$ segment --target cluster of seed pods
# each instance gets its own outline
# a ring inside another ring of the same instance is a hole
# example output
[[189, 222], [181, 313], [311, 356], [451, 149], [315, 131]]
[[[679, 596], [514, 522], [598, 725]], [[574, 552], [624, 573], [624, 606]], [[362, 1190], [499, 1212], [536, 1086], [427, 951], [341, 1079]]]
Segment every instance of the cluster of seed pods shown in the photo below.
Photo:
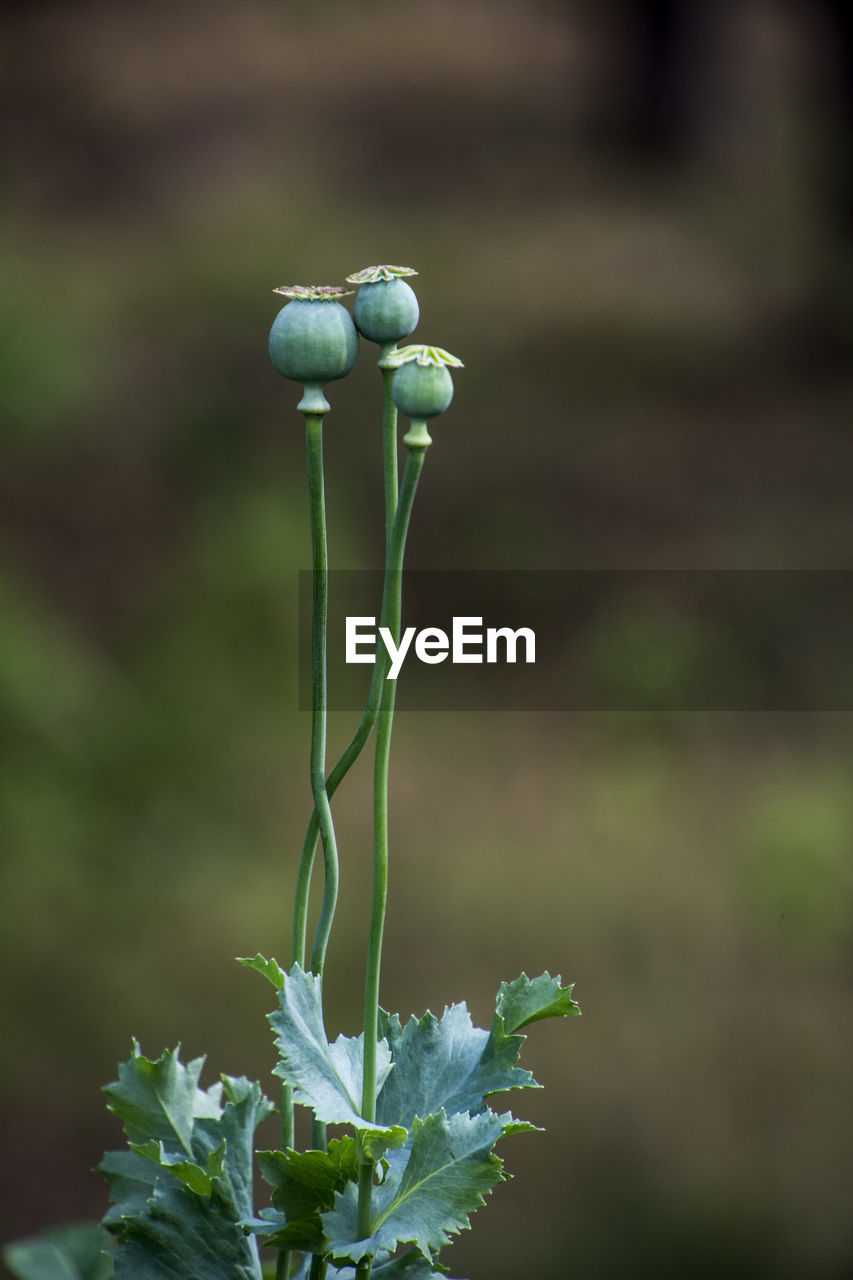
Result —
[[390, 389], [396, 407], [411, 420], [413, 432], [430, 442], [424, 423], [447, 410], [454, 392], [450, 369], [463, 363], [441, 347], [416, 344], [398, 348], [396, 344], [413, 332], [420, 318], [417, 297], [404, 277], [417, 274], [412, 268], [376, 265], [348, 276], [347, 283], [359, 286], [351, 314], [339, 300], [355, 291], [341, 286], [282, 286], [274, 291], [289, 299], [273, 321], [269, 342], [270, 357], [279, 374], [303, 385], [304, 395], [298, 407], [302, 413], [325, 414], [329, 407], [322, 388], [348, 374], [356, 363], [360, 335], [380, 346], [380, 366], [396, 370]]

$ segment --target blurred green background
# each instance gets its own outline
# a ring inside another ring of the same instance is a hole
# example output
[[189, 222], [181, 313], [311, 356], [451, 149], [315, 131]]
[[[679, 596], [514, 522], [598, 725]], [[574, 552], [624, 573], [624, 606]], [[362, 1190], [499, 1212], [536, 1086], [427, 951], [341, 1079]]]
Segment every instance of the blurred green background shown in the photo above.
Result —
[[[410, 537], [410, 564], [423, 568], [850, 568], [851, 548], [851, 250], [847, 214], [849, 65], [830, 4], [436, 0], [429, 5], [315, 3], [30, 3], [9, 6], [3, 24], [0, 345], [0, 593], [2, 1049], [2, 1239], [104, 1212], [105, 1188], [90, 1168], [119, 1135], [99, 1092], [136, 1035], [150, 1057], [179, 1040], [210, 1069], [274, 1080], [266, 985], [231, 959], [258, 950], [288, 958], [293, 877], [309, 805], [306, 714], [297, 710], [297, 574], [309, 560], [298, 393], [270, 369], [265, 346], [278, 283], [332, 283], [374, 261], [415, 265], [422, 318], [416, 336], [462, 356], [455, 403], [438, 425]], [[483, 1023], [500, 980], [549, 968], [576, 982], [584, 1019], [533, 1027], [526, 1063], [545, 1087], [520, 1112], [548, 1129], [504, 1144], [514, 1184], [500, 1187], [447, 1257], [453, 1276], [839, 1278], [852, 1274], [853, 745], [850, 714], [400, 715], [393, 764], [393, 859], [383, 1004], [404, 1014], [464, 998]], [[381, 564], [383, 532], [372, 347], [335, 390], [326, 438], [331, 552], [337, 568]], [[370, 858], [369, 762], [338, 793], [343, 896], [326, 979], [330, 1034], [358, 1029]], [[330, 754], [348, 740], [352, 717], [339, 713], [330, 726]]]

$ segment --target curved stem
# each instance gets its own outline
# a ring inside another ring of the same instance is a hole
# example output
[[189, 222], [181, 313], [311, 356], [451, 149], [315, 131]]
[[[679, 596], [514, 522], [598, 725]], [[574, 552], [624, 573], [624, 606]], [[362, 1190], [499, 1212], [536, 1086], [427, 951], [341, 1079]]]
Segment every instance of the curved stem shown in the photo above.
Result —
[[325, 776], [325, 764], [327, 704], [326, 677], [328, 566], [323, 467], [322, 415], [305, 414], [310, 512], [312, 535], [313, 602], [312, 613], [312, 720], [310, 770], [312, 792], [323, 847], [325, 876], [323, 908], [330, 919], [333, 914], [337, 898], [339, 873], [337, 847]]
[[[328, 570], [322, 439], [323, 412], [304, 412], [306, 428], [306, 445], [312, 551], [312, 718], [310, 764], [310, 779], [318, 832], [323, 842], [325, 877], [323, 907], [330, 920], [336, 903], [339, 877], [336, 840], [325, 780], [326, 710], [326, 670]], [[281, 1133], [282, 1151], [294, 1145], [294, 1109], [291, 1089], [284, 1084], [281, 1091]], [[313, 861], [313, 849], [311, 860], [300, 864], [296, 894], [296, 920], [300, 919], [300, 903], [304, 902], [306, 912]], [[290, 1251], [280, 1250], [276, 1267], [276, 1280], [285, 1280], [290, 1271]], [[294, 931], [294, 961], [304, 965], [304, 935], [300, 943]]]
[[[382, 419], [386, 540], [386, 570], [390, 559], [394, 525], [398, 503], [397, 410], [391, 397], [391, 384], [395, 370], [383, 368], [379, 362], [383, 381], [383, 415]], [[361, 753], [370, 737], [378, 716], [388, 654], [377, 655], [372, 674], [366, 706], [353, 737], [326, 780], [326, 797], [331, 798]], [[321, 830], [319, 812], [315, 806], [304, 838], [297, 880], [294, 911], [292, 961], [304, 967], [306, 955], [308, 906], [313, 865]], [[328, 894], [324, 894], [311, 953], [311, 970], [316, 974], [322, 974], [331, 929], [335, 903]], [[387, 582], [383, 594], [381, 623], [385, 625]], [[397, 344], [391, 344], [381, 352], [383, 357]]]
[[322, 447], [322, 416], [305, 414], [309, 489], [309, 500], [312, 536], [313, 585], [312, 612], [312, 705], [311, 782], [314, 810], [299, 866], [295, 897], [292, 962], [304, 967], [308, 904], [314, 857], [318, 840], [322, 834], [326, 863], [326, 880], [322, 908], [330, 924], [336, 902], [338, 881], [337, 854], [329, 804], [329, 792], [325, 784], [326, 682], [326, 636], [328, 573]]
[[[375, 1120], [376, 1102], [376, 1061], [381, 957], [388, 886], [388, 785], [390, 750], [397, 680], [385, 679], [378, 722], [374, 776], [374, 882], [365, 989], [362, 1116], [371, 1123]], [[407, 532], [413, 503], [426, 451], [425, 447], [409, 447], [386, 571], [387, 593], [386, 625], [398, 645], [401, 619], [402, 570]], [[370, 1235], [373, 1172], [370, 1164], [363, 1160], [359, 1172], [358, 1230], [360, 1239]]]
[[[326, 795], [330, 800], [369, 740], [377, 718], [382, 694], [382, 683], [387, 667], [387, 654], [378, 655], [373, 669], [366, 707], [354, 736], [326, 780]], [[298, 878], [294, 923], [293, 961], [304, 967], [306, 949], [308, 894], [314, 858], [320, 834], [320, 820], [318, 810], [314, 809], [304, 838]], [[324, 894], [311, 955], [311, 970], [316, 974], [322, 974], [332, 921], [331, 905]]]
[[[323, 466], [322, 415], [305, 413], [310, 518], [312, 539], [313, 596], [312, 601], [312, 716], [310, 774], [314, 808], [323, 845], [325, 873], [323, 907], [331, 920], [337, 898], [339, 873], [337, 846], [325, 778], [326, 720], [327, 716], [326, 671], [328, 580], [328, 565]], [[282, 1150], [293, 1145], [293, 1103], [291, 1089], [282, 1089]], [[276, 1279], [283, 1280], [290, 1275], [290, 1251], [282, 1250], [277, 1259]], [[325, 1148], [325, 1126], [315, 1120], [311, 1127], [314, 1147]], [[306, 903], [311, 869], [309, 864], [306, 876], [301, 866], [297, 892], [304, 891]], [[294, 957], [301, 963], [305, 955]]]

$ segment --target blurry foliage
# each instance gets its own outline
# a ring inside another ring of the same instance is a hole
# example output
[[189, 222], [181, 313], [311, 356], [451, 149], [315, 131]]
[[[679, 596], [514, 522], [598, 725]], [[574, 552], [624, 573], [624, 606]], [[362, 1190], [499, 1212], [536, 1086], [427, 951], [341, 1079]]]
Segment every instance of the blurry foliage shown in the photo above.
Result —
[[100, 1228], [83, 1225], [61, 1228], [47, 1232], [42, 1239], [16, 1242], [4, 1251], [4, 1260], [19, 1280], [108, 1280], [113, 1273], [111, 1260], [107, 1252], [112, 1246], [111, 1237]]
[[29, 270], [22, 261], [8, 258], [1, 265], [4, 287], [0, 301], [0, 419], [4, 436], [15, 435], [34, 446], [43, 445], [45, 435], [63, 429], [69, 418], [86, 405], [103, 375], [106, 354], [101, 344], [102, 330], [91, 310], [72, 296], [65, 296], [63, 309], [47, 305], [58, 283], [37, 271]]
[[839, 776], [830, 771], [811, 779], [807, 765], [802, 765], [800, 775], [758, 797], [744, 827], [744, 893], [754, 909], [767, 922], [776, 918], [804, 953], [851, 959], [853, 932], [853, 803], [847, 772]]
[[[847, 567], [851, 550], [849, 371], [809, 364], [802, 331], [779, 304], [808, 283], [822, 224], [776, 198], [803, 179], [802, 155], [761, 111], [786, 46], [757, 25], [760, 58], [729, 67], [738, 130], [718, 135], [683, 174], [657, 175], [582, 140], [603, 56], [585, 5], [440, 4], [418, 9], [416, 25], [390, 6], [272, 5], [156, 6], [34, 5], [8, 20], [6, 99], [11, 180], [3, 190], [4, 289], [0, 301], [0, 529], [0, 780], [4, 1179], [0, 1228], [10, 1238], [51, 1220], [99, 1216], [106, 1192], [87, 1170], [115, 1137], [98, 1092], [135, 1033], [152, 1055], [183, 1036], [187, 1055], [209, 1051], [209, 1070], [265, 1075], [273, 1061], [261, 992], [229, 957], [288, 950], [290, 884], [309, 807], [305, 716], [296, 711], [296, 576], [308, 559], [301, 430], [291, 392], [269, 369], [265, 347], [277, 283], [336, 280], [371, 261], [399, 261], [419, 267], [420, 338], [458, 350], [467, 365], [432, 452], [411, 534], [411, 564], [423, 567]], [[585, 1011], [571, 1044], [543, 1035], [531, 1067], [563, 1109], [547, 1123], [575, 1154], [542, 1203], [538, 1173], [489, 1205], [476, 1247], [460, 1241], [454, 1273], [516, 1274], [518, 1233], [548, 1219], [564, 1222], [578, 1273], [841, 1277], [849, 1266], [851, 829], [849, 716], [401, 716], [392, 778], [394, 863], [384, 1002], [417, 1012], [478, 990], [483, 1020], [499, 979], [561, 961]], [[345, 568], [377, 563], [382, 541], [381, 483], [368, 401], [376, 378], [370, 349], [336, 392], [327, 439], [331, 555]], [[589, 662], [616, 680], [667, 688], [652, 623], [623, 600], [590, 648]], [[357, 914], [368, 891], [369, 821], [359, 797], [366, 766], [339, 795], [343, 901]], [[329, 962], [332, 1032], [352, 1029], [365, 946], [344, 912]], [[421, 937], [414, 908], [438, 904], [452, 887], [440, 952]], [[562, 1276], [564, 1242], [542, 1234], [526, 1267]], [[710, 638], [689, 628], [675, 635], [685, 670], [702, 669]], [[548, 1159], [550, 1136], [533, 1134], [509, 1166]], [[542, 869], [535, 897], [526, 889], [531, 859]], [[351, 728], [337, 716], [330, 755]]]

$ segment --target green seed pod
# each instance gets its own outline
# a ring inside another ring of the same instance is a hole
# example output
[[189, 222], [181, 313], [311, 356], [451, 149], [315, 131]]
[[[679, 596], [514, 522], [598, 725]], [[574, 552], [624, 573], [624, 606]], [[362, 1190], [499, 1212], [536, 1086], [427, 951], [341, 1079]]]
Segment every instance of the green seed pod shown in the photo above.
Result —
[[362, 336], [380, 345], [395, 344], [410, 334], [416, 326], [419, 318], [419, 307], [415, 293], [401, 276], [418, 274], [409, 267], [377, 266], [367, 268], [348, 277], [348, 281], [360, 285], [353, 309], [353, 316], [357, 327]]
[[304, 413], [325, 413], [329, 407], [321, 388], [328, 382], [342, 378], [351, 371], [358, 353], [358, 335], [350, 313], [336, 300], [349, 291], [332, 287], [283, 286], [275, 291], [291, 298], [274, 319], [269, 338], [269, 353], [274, 367], [286, 378], [304, 384], [305, 394], [298, 407]]
[[453, 398], [453, 381], [446, 366], [424, 365], [411, 361], [401, 366], [394, 375], [391, 392], [393, 401], [399, 410], [412, 420], [424, 420], [437, 416], [447, 409]]
[[391, 385], [391, 395], [395, 406], [411, 420], [411, 429], [403, 439], [408, 446], [427, 446], [432, 442], [425, 424], [427, 420], [444, 412], [451, 403], [453, 396], [453, 384], [449, 368], [463, 366], [460, 360], [441, 348], [418, 344], [414, 344], [390, 353], [386, 359], [386, 367], [396, 368]]

